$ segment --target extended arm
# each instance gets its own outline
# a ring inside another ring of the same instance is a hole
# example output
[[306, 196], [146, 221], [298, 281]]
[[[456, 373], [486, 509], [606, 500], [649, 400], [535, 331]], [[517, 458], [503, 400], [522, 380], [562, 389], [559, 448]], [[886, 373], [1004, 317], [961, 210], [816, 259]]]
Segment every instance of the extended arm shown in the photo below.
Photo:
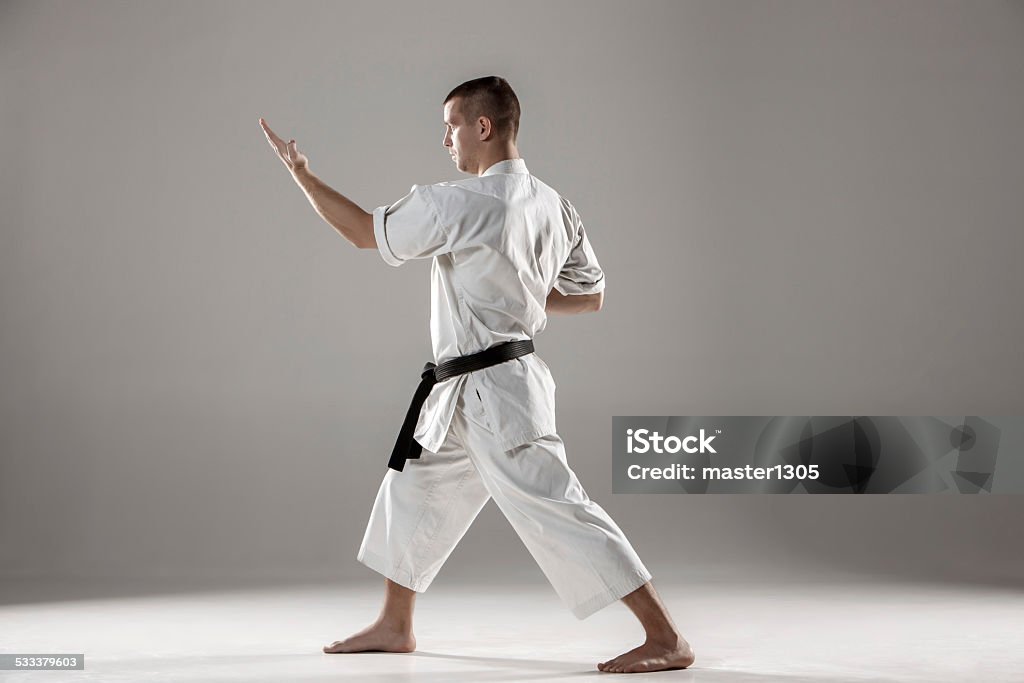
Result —
[[552, 289], [547, 298], [545, 309], [547, 313], [574, 314], [600, 311], [603, 304], [603, 291], [595, 294], [585, 295], [563, 295], [557, 289]]
[[286, 143], [271, 130], [261, 117], [260, 123], [269, 142], [276, 152], [319, 215], [357, 248], [377, 248], [373, 229], [372, 214], [365, 211], [349, 199], [326, 184], [308, 169], [308, 159], [298, 151], [294, 140]]
[[302, 189], [318, 214], [357, 248], [377, 248], [373, 228], [372, 215], [329, 186], [321, 180], [306, 167], [294, 170], [292, 174], [296, 182]]

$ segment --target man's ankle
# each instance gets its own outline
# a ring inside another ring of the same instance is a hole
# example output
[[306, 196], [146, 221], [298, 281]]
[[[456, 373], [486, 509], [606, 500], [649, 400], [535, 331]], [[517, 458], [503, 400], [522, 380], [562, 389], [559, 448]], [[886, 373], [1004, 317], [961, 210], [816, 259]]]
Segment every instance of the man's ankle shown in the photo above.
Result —
[[404, 634], [412, 634], [412, 622], [411, 618], [405, 617], [382, 616], [377, 619], [377, 624], [388, 631]]
[[646, 633], [646, 643], [660, 647], [673, 648], [679, 645], [684, 640], [678, 631], [671, 629]]

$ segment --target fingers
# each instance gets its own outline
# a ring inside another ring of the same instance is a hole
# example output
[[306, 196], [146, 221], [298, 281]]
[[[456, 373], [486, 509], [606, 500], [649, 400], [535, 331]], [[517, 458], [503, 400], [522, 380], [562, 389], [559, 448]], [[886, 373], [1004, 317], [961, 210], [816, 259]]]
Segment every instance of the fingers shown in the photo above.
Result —
[[275, 134], [263, 118], [258, 119], [261, 127], [264, 131], [268, 141], [275, 150], [279, 157], [289, 168], [293, 168], [302, 155], [298, 152], [294, 138], [287, 143], [281, 138]]
[[273, 146], [279, 155], [283, 157], [286, 151], [284, 141], [274, 133], [266, 123], [264, 119], [260, 118], [260, 124], [264, 131], [269, 143]]
[[259, 121], [261, 127], [267, 137], [272, 141], [274, 137], [276, 137], [272, 130], [269, 127], [263, 118], [260, 118]]
[[282, 162], [292, 170], [302, 167], [306, 167], [307, 161], [304, 155], [298, 151], [296, 142], [293, 138], [285, 144], [285, 141], [274, 133], [264, 119], [261, 117], [259, 121], [261, 127], [264, 131], [268, 141], [277, 153]]

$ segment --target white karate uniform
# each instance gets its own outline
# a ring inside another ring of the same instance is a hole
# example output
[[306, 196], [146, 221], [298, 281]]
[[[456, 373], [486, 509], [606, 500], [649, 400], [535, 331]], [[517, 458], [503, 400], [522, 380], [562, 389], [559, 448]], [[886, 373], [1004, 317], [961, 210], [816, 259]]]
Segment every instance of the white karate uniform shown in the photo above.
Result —
[[[599, 505], [591, 501], [567, 463], [564, 446], [555, 428], [555, 384], [546, 364], [536, 352], [436, 383], [422, 408], [413, 438], [423, 446], [421, 458], [408, 460], [403, 471], [386, 470], [356, 559], [397, 583], [420, 593], [426, 589], [488, 499], [492, 496], [567, 607], [581, 620], [646, 583], [652, 577], [616, 524]], [[546, 297], [553, 287], [567, 296], [602, 292], [605, 279], [575, 208], [554, 190], [530, 174], [521, 158], [496, 163], [477, 178], [413, 187], [408, 195], [391, 205], [375, 208], [373, 222], [378, 250], [387, 264], [398, 266], [410, 259], [431, 258], [431, 337], [435, 364], [477, 352], [508, 340], [533, 339], [546, 327]]]

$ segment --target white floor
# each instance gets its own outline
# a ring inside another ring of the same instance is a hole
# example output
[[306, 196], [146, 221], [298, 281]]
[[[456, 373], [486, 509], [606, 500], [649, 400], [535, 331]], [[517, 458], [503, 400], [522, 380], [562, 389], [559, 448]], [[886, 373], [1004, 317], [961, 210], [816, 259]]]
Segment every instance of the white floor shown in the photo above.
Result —
[[[1, 681], [362, 681], [496, 682], [501, 681], [582, 681], [624, 676], [597, 672], [596, 664], [640, 643], [641, 632], [624, 606], [618, 603], [581, 622], [564, 609], [547, 585], [517, 586], [493, 595], [482, 586], [436, 586], [418, 599], [416, 630], [420, 650], [410, 654], [325, 655], [320, 647], [363, 627], [378, 613], [380, 583], [297, 587], [30, 602], [30, 591], [11, 601], [11, 583], [2, 594], [8, 604], [0, 604], [0, 653], [85, 653], [84, 672], [0, 671]], [[698, 656], [693, 668], [683, 671], [627, 675], [627, 679], [756, 683], [884, 681], [1024, 681], [1024, 592], [1005, 589], [973, 589], [944, 585], [841, 583], [705, 583], [657, 586]]]

